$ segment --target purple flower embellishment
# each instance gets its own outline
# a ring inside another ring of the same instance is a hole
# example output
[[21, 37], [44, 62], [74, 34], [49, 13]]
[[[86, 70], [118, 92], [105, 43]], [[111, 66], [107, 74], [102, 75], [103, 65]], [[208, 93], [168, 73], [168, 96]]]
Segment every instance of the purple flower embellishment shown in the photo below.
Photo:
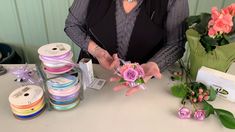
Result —
[[123, 76], [124, 80], [130, 82], [134, 82], [138, 77], [138, 72], [132, 68], [130, 68], [126, 69], [123, 73]]
[[138, 66], [138, 68], [137, 66], [135, 70], [138, 72], [139, 76], [140, 77], [144, 77], [145, 75], [143, 68], [140, 66]]
[[206, 116], [206, 112], [203, 110], [197, 110], [196, 112], [195, 110], [194, 117], [195, 119], [200, 121], [204, 120]]
[[192, 113], [191, 110], [185, 107], [181, 107], [178, 111], [178, 115], [180, 119], [189, 119], [190, 118]]

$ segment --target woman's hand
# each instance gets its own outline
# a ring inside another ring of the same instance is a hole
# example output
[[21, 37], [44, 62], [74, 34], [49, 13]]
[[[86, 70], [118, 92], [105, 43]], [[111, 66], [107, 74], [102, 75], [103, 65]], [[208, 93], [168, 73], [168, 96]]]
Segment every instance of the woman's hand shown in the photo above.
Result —
[[113, 70], [114, 68], [119, 66], [120, 64], [119, 58], [118, 58], [117, 54], [115, 54], [112, 56], [105, 50], [97, 45], [92, 41], [90, 41], [88, 47], [88, 52], [97, 59], [100, 65], [104, 68], [109, 70]]
[[[155, 77], [159, 79], [161, 79], [161, 75], [158, 65], [154, 62], [150, 62], [146, 63], [141, 65], [141, 66], [144, 70], [145, 74], [144, 81], [146, 84], [148, 81], [149, 80], [153, 77]], [[116, 86], [112, 89], [115, 91], [120, 91], [121, 89], [128, 88], [127, 93], [126, 91], [126, 96], [129, 96], [135, 93], [141, 89], [141, 88], [137, 86], [137, 87], [132, 88], [127, 85], [123, 84]], [[114, 77], [110, 79], [111, 82], [120, 80], [120, 78], [118, 77], [114, 78], [116, 77]]]

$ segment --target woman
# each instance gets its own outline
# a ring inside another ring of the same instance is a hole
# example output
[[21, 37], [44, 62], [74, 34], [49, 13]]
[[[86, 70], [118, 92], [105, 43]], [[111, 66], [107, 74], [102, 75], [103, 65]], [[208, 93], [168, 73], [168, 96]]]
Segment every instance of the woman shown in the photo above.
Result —
[[188, 0], [75, 0], [69, 11], [65, 26], [65, 31], [74, 43], [81, 47], [80, 58], [91, 57], [94, 63], [98, 61], [101, 66], [107, 69], [112, 69], [119, 64], [119, 58], [128, 61], [141, 63], [144, 69], [146, 74], [149, 78], [153, 76], [159, 78], [161, 77], [160, 70], [162, 71], [183, 56], [185, 39], [185, 26], [183, 22], [188, 15]]

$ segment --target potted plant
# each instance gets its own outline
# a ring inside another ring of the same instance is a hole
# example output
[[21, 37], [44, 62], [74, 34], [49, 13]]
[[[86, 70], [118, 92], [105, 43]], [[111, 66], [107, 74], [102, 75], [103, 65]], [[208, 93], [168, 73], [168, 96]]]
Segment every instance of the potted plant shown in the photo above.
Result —
[[212, 7], [211, 14], [207, 13], [202, 13], [196, 16], [190, 16], [186, 21], [189, 29], [186, 31], [186, 35], [188, 42], [190, 51], [189, 60], [189, 64], [190, 74], [195, 80], [197, 73], [198, 69], [202, 66], [204, 66], [225, 72], [226, 72], [232, 63], [235, 59], [235, 25], [234, 27], [235, 21], [235, 3], [234, 3], [220, 10], [219, 11], [216, 7]]

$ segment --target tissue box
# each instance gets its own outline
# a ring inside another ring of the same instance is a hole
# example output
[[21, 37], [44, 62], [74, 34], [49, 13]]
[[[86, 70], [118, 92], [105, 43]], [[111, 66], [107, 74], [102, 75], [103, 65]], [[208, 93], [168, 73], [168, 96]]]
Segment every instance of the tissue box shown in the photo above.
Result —
[[212, 86], [218, 93], [218, 95], [232, 102], [235, 102], [235, 76], [230, 74], [226, 73], [216, 70], [208, 68], [203, 66], [203, 67], [200, 68], [198, 72], [196, 81], [201, 82], [208, 86]]

